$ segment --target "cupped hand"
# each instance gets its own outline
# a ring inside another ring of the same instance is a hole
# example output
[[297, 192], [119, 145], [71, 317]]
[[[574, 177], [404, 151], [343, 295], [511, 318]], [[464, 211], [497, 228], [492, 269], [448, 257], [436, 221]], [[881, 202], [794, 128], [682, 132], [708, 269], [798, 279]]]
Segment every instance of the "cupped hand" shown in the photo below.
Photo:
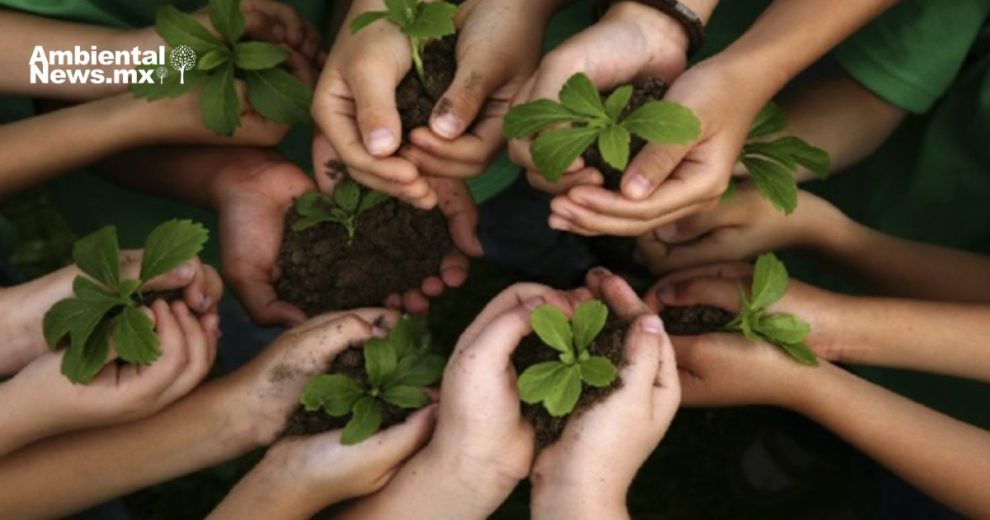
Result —
[[831, 235], [835, 233], [847, 219], [839, 210], [824, 200], [808, 192], [799, 191], [797, 209], [790, 215], [784, 215], [772, 206], [749, 181], [739, 181], [733, 199], [719, 204], [713, 209], [687, 217], [656, 229], [638, 238], [637, 243], [639, 255], [652, 273], [660, 274], [717, 262], [746, 260], [768, 251], [796, 247], [818, 247]]

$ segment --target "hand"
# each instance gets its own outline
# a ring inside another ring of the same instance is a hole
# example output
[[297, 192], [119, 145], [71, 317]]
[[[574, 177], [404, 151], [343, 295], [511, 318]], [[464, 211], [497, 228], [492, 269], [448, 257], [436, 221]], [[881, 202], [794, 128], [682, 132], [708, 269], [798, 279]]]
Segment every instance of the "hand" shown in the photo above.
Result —
[[637, 239], [638, 251], [651, 273], [660, 274], [715, 262], [745, 260], [767, 251], [795, 247], [826, 248], [830, 238], [841, 232], [849, 221], [839, 210], [824, 200], [808, 192], [799, 191], [797, 209], [790, 215], [784, 215], [766, 201], [750, 181], [738, 183], [735, 196], [731, 201], [718, 204], [715, 208], [658, 228]]
[[[0, 374], [12, 374], [18, 372], [36, 358], [50, 351], [43, 334], [43, 316], [58, 301], [73, 296], [73, 280], [84, 273], [73, 265], [19, 286], [3, 289], [0, 293], [0, 342]], [[194, 258], [171, 271], [148, 282], [144, 287], [143, 291], [160, 291], [181, 290], [183, 300], [189, 309], [200, 315], [215, 313], [224, 289], [219, 276], [213, 268]], [[122, 279], [138, 278], [142, 254], [141, 250], [123, 250], [120, 255]]]
[[[752, 275], [752, 265], [744, 263], [728, 263], [712, 265], [675, 273], [659, 281], [649, 289], [644, 298], [647, 305], [657, 313], [666, 306], [710, 305], [734, 313], [739, 311], [739, 287], [750, 287]], [[767, 309], [771, 313], [788, 313], [796, 315], [809, 324], [811, 330], [805, 342], [820, 358], [833, 361], [842, 360], [843, 346], [847, 343], [843, 338], [843, 333], [849, 326], [845, 316], [840, 316], [840, 311], [854, 304], [849, 297], [828, 291], [791, 279], [785, 296]]]
[[262, 325], [300, 324], [307, 318], [299, 308], [279, 299], [273, 284], [278, 277], [277, 260], [282, 241], [285, 216], [298, 196], [314, 189], [313, 182], [297, 167], [275, 154], [260, 163], [256, 155], [246, 154], [244, 160], [234, 162], [218, 173], [213, 190], [214, 209], [218, 212], [222, 269], [225, 277], [255, 322]]
[[531, 478], [533, 482], [533, 518], [550, 517], [586, 518], [626, 517], [625, 496], [639, 468], [655, 448], [667, 430], [680, 403], [680, 386], [672, 346], [660, 320], [655, 314], [645, 312], [645, 306], [621, 278], [600, 269], [589, 274], [589, 287], [624, 319], [632, 321], [625, 343], [625, 365], [620, 372], [622, 386], [604, 400], [568, 422], [560, 441], [545, 449], [536, 460]]
[[59, 433], [130, 421], [151, 415], [185, 395], [206, 376], [215, 358], [219, 333], [217, 316], [214, 312], [196, 318], [184, 302], [166, 303], [162, 300], [156, 300], [148, 313], [154, 321], [162, 352], [161, 357], [149, 366], [117, 365], [114, 354], [98, 375], [87, 385], [75, 385], [62, 375], [60, 368], [64, 351], [48, 353], [36, 359], [4, 385], [11, 419], [16, 419], [10, 430], [20, 430], [22, 436], [0, 447], [6, 453], [32, 441]]
[[276, 518], [310, 518], [329, 505], [351, 498], [370, 494], [384, 487], [403, 462], [426, 443], [435, 423], [436, 405], [415, 412], [401, 424], [392, 427], [356, 445], [346, 446], [341, 444], [339, 430], [302, 438], [289, 438], [281, 440], [269, 449], [260, 463], [240, 481], [208, 518], [214, 519], [256, 517], [260, 516]]

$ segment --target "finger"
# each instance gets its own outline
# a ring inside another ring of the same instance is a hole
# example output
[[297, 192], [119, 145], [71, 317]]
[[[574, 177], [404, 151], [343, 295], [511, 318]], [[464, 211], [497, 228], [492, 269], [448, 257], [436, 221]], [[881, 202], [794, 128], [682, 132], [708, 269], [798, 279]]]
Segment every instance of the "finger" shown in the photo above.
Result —
[[[376, 190], [404, 200], [421, 209], [432, 209], [436, 204], [437, 197], [433, 189], [426, 180], [420, 177], [413, 166], [411, 173], [408, 169], [404, 175], [408, 177], [409, 181], [395, 181], [358, 168], [345, 166], [329, 139], [322, 133], [318, 132], [314, 137], [312, 153], [316, 180], [319, 189], [325, 193], [331, 193], [336, 185], [349, 176], [359, 183], [370, 189]], [[407, 160], [397, 159], [407, 166], [412, 166]]]
[[[711, 206], [713, 201], [708, 200], [679, 209], [671, 213], [652, 219], [646, 215], [631, 218], [619, 216], [586, 207], [575, 202], [570, 194], [557, 197], [550, 203], [554, 214], [566, 221], [572, 228], [589, 230], [596, 234], [603, 234], [619, 236], [639, 236], [659, 226], [705, 209]], [[583, 189], [579, 187], [574, 190]]]
[[379, 433], [370, 439], [366, 446], [360, 445], [369, 450], [370, 461], [372, 465], [390, 469], [397, 466], [414, 454], [429, 440], [436, 423], [438, 405], [434, 404], [416, 411], [403, 422]]
[[584, 185], [600, 187], [604, 185], [604, 177], [596, 168], [584, 168], [572, 173], [568, 173], [555, 182], [548, 181], [539, 171], [527, 170], [526, 174], [528, 183], [536, 189], [547, 193], [556, 194], [560, 194], [568, 192], [574, 187]]
[[216, 339], [208, 334], [200, 322], [189, 310], [186, 306], [179, 302], [172, 306], [185, 339], [187, 361], [181, 372], [173, 373], [170, 378], [171, 382], [159, 398], [159, 404], [164, 405], [172, 402], [186, 394], [196, 386], [207, 374], [209, 370], [209, 361], [212, 357], [210, 351], [216, 348]]
[[412, 146], [407, 146], [400, 149], [399, 156], [411, 162], [422, 174], [437, 177], [456, 179], [464, 179], [479, 176], [484, 170], [484, 165], [478, 162], [461, 162], [435, 157], [424, 151]]
[[191, 283], [183, 289], [183, 300], [189, 308], [194, 310], [195, 312], [204, 313], [216, 303], [210, 297], [207, 293], [207, 276], [204, 266], [197, 257], [190, 261], [195, 263], [195, 275]]
[[653, 406], [653, 419], [658, 426], [665, 430], [668, 428], [679, 406], [681, 397], [681, 386], [677, 361], [670, 337], [666, 334], [662, 334], [660, 338], [659, 351], [659, 369], [654, 383], [652, 400]]
[[657, 273], [677, 271], [712, 264], [744, 260], [753, 255], [749, 245], [745, 243], [741, 236], [737, 236], [735, 240], [728, 240], [722, 239], [729, 233], [738, 233], [733, 229], [725, 229], [715, 232], [718, 234], [690, 245], [669, 247], [667, 255], [653, 259], [652, 266]]
[[306, 320], [306, 315], [301, 309], [280, 299], [272, 284], [270, 278], [262, 273], [256, 273], [251, 278], [228, 276], [229, 282], [242, 305], [246, 308], [255, 323], [263, 326], [286, 325], [292, 326], [300, 324]]
[[744, 212], [738, 211], [739, 205], [719, 203], [714, 209], [697, 213], [654, 229], [653, 234], [659, 240], [669, 243], [678, 243], [692, 241], [703, 235], [707, 234], [716, 229], [737, 225], [741, 223], [740, 217], [745, 217]]
[[430, 276], [423, 281], [421, 288], [422, 293], [429, 298], [436, 298], [442, 295], [445, 289], [444, 281], [439, 276]]
[[[399, 321], [401, 317], [400, 313], [390, 310], [378, 308], [364, 308], [346, 311], [330, 312], [313, 317], [304, 323], [291, 330], [292, 332], [301, 333], [324, 328], [327, 324], [348, 316], [354, 316], [370, 324], [373, 328], [381, 328], [387, 330], [391, 329]], [[373, 335], [377, 335], [373, 329]]]
[[275, 20], [279, 26], [284, 27], [285, 33], [285, 41], [294, 47], [301, 47], [306, 37], [306, 29], [301, 16], [295, 8], [287, 4], [276, 2], [268, 2], [258, 3], [250, 2], [243, 7], [246, 12], [254, 12], [261, 13]]
[[460, 137], [477, 117], [489, 96], [498, 88], [503, 81], [502, 74], [498, 73], [499, 65], [490, 63], [478, 64], [469, 59], [460, 61], [451, 85], [434, 107], [429, 124], [430, 130], [440, 137], [450, 140]]
[[563, 219], [559, 215], [551, 213], [551, 214], [548, 218], [548, 225], [551, 229], [590, 237], [597, 236], [601, 234], [595, 231], [578, 225], [573, 222]]
[[348, 80], [354, 99], [357, 121], [365, 148], [370, 155], [381, 158], [394, 154], [399, 147], [402, 132], [401, 121], [397, 110], [395, 98], [395, 89], [401, 78], [395, 77], [394, 67], [382, 67], [377, 61], [370, 59], [363, 59], [354, 63], [349, 70]]
[[318, 71], [314, 68], [312, 60], [302, 52], [290, 47], [288, 59], [283, 63], [290, 72], [297, 77], [304, 83], [311, 88], [316, 85], [318, 75]]
[[291, 353], [286, 356], [286, 363], [292, 364], [295, 369], [288, 372], [293, 379], [304, 380], [324, 372], [330, 360], [351, 346], [361, 344], [374, 336], [373, 325], [356, 314], [351, 313], [304, 330], [291, 330], [282, 337], [291, 343]]
[[619, 318], [628, 321], [650, 312], [645, 304], [625, 280], [603, 268], [599, 267], [591, 270], [586, 277], [586, 282], [589, 289], [598, 297], [605, 301], [611, 309], [615, 311]]
[[404, 293], [402, 297], [403, 308], [410, 314], [417, 315], [425, 314], [429, 308], [429, 301], [419, 290], [409, 290]]
[[692, 144], [684, 145], [666, 145], [649, 143], [631, 162], [623, 175], [621, 183], [621, 191], [624, 196], [633, 200], [642, 200], [651, 196], [654, 192], [674, 171], [692, 148]]
[[[165, 291], [187, 287], [195, 281], [198, 273], [202, 268], [202, 263], [198, 257], [194, 257], [172, 270], [164, 274], [154, 278], [143, 285], [142, 291]], [[136, 263], [128, 262], [122, 270], [122, 278], [129, 279], [135, 279], [139, 277], [140, 263]]]
[[286, 26], [277, 18], [266, 12], [261, 11], [245, 4], [241, 7], [245, 17], [245, 23], [244, 34], [256, 40], [260, 40], [275, 43], [281, 43], [286, 42], [287, 32]]
[[449, 230], [453, 241], [457, 249], [469, 256], [478, 257], [483, 254], [482, 246], [477, 236], [477, 228], [479, 216], [477, 206], [464, 183], [456, 181], [434, 181], [438, 191], [441, 195], [439, 202], [441, 212], [447, 217]]
[[414, 129], [410, 134], [409, 139], [411, 143], [429, 154], [441, 159], [466, 163], [489, 163], [493, 157], [505, 144], [505, 138], [502, 132], [502, 117], [498, 117], [486, 117], [478, 121], [468, 132], [453, 140], [446, 140], [437, 136], [432, 132], [426, 129]]
[[528, 306], [531, 310], [544, 303], [555, 298], [558, 294], [556, 290], [544, 285], [533, 283], [517, 283], [504, 290], [488, 303], [471, 324], [464, 330], [454, 350], [462, 348], [476, 339], [481, 330], [489, 324], [496, 317], [520, 305]]
[[173, 380], [186, 366], [188, 362], [188, 345], [185, 331], [178, 315], [180, 310], [188, 313], [188, 309], [183, 302], [174, 302], [171, 307], [161, 299], [152, 304], [152, 310], [155, 315], [156, 329], [162, 354], [144, 373], [144, 384], [153, 388], [162, 388]]
[[661, 345], [664, 341], [668, 341], [662, 322], [656, 314], [648, 314], [635, 319], [631, 324], [624, 340], [624, 357], [626, 364], [621, 373], [623, 386], [632, 389], [640, 399], [648, 398], [652, 393], [658, 374], [660, 366]]
[[[459, 367], [469, 373], [474, 373], [471, 367], [484, 367], [483, 374], [490, 376], [499, 374], [500, 370], [511, 366], [510, 357], [522, 339], [531, 333], [530, 318], [532, 309], [525, 305], [512, 308], [496, 317], [489, 323], [478, 331], [476, 338], [460, 350], [455, 350], [454, 356], [449, 364], [450, 368]], [[481, 377], [481, 373], [475, 375]]]
[[462, 254], [458, 253], [452, 253], [443, 258], [441, 265], [441, 279], [444, 285], [448, 287], [458, 287], [464, 284], [467, 278], [469, 269], [470, 262], [468, 258]]
[[210, 346], [207, 350], [208, 355], [207, 364], [207, 373], [214, 364], [217, 354], [217, 347], [219, 339], [223, 336], [219, 326], [219, 316], [214, 312], [199, 317], [201, 325], [208, 335]]
[[[349, 168], [350, 177], [367, 188], [388, 194], [420, 209], [429, 210], [436, 206], [438, 202], [438, 196], [427, 180], [419, 176], [409, 183], [396, 182], [392, 180], [383, 178], [375, 174], [353, 168]], [[413, 166], [403, 159], [404, 163]]]
[[731, 312], [739, 311], [739, 291], [741, 286], [739, 281], [720, 278], [696, 278], [669, 285], [662, 285], [654, 288], [656, 300], [664, 306], [675, 306], [708, 305], [724, 309]]
[[223, 283], [222, 278], [215, 268], [208, 265], [204, 265], [205, 290], [204, 291], [208, 301], [213, 304], [209, 306], [202, 312], [208, 312], [215, 311], [223, 295]]

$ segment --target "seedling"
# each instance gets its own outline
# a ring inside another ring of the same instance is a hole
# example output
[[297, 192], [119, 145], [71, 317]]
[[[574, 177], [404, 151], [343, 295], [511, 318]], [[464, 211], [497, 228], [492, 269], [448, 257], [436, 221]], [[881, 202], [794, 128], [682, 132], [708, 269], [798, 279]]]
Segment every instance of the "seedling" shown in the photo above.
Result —
[[549, 414], [555, 417], [564, 416], [572, 412], [581, 394], [583, 384], [599, 388], [609, 386], [616, 377], [617, 369], [611, 361], [605, 357], [590, 355], [588, 348], [604, 327], [608, 314], [608, 308], [600, 301], [592, 300], [579, 306], [569, 321], [562, 311], [550, 305], [543, 305], [535, 309], [531, 316], [532, 328], [543, 342], [560, 353], [558, 360], [543, 362], [528, 367], [520, 376], [517, 383], [521, 400], [529, 404], [542, 403]]
[[296, 211], [300, 218], [293, 224], [292, 229], [298, 232], [324, 222], [336, 222], [346, 229], [348, 236], [348, 244], [352, 243], [357, 229], [357, 222], [360, 215], [389, 199], [389, 195], [376, 191], [363, 191], [357, 183], [350, 180], [346, 180], [336, 187], [331, 196], [316, 192], [306, 193], [297, 200], [295, 206]]
[[121, 280], [119, 252], [116, 230], [113, 226], [108, 226], [78, 241], [73, 247], [73, 261], [85, 274], [76, 277], [73, 284], [74, 296], [57, 302], [43, 317], [43, 332], [49, 347], [55, 350], [68, 335], [68, 347], [63, 357], [61, 371], [73, 383], [88, 383], [99, 373], [107, 361], [111, 338], [118, 358], [128, 363], [147, 365], [158, 359], [162, 351], [152, 321], [140, 308], [134, 297], [139, 296], [147, 282], [176, 268], [199, 253], [208, 238], [208, 231], [200, 224], [187, 220], [173, 220], [161, 224], [149, 234], [145, 243], [139, 278]]
[[209, 129], [222, 136], [232, 136], [241, 123], [241, 104], [234, 78], [245, 80], [247, 97], [252, 109], [273, 122], [292, 125], [308, 122], [313, 90], [281, 66], [291, 54], [279, 45], [264, 42], [244, 41], [245, 18], [240, 8], [240, 0], [210, 0], [208, 6], [210, 20], [219, 37], [198, 22], [194, 16], [182, 12], [170, 5], [161, 6], [156, 13], [156, 30], [171, 47], [169, 63], [178, 74], [162, 73], [161, 66], [156, 72], [159, 83], [132, 83], [129, 88], [137, 97], [152, 101], [163, 98], [174, 98], [185, 94], [201, 83], [200, 102], [203, 124]]
[[[812, 146], [801, 139], [793, 136], [780, 137], [770, 141], [764, 139], [769, 136], [782, 131], [787, 127], [786, 114], [775, 104], [771, 103], [764, 108], [753, 123], [739, 160], [749, 173], [760, 193], [775, 207], [785, 214], [790, 214], [796, 209], [798, 188], [795, 176], [799, 166], [805, 167], [820, 179], [826, 178], [830, 168], [830, 158], [824, 150]], [[723, 200], [731, 199], [734, 194], [735, 185], [730, 183], [729, 188], [723, 196]]]
[[385, 0], [387, 10], [365, 12], [354, 18], [349, 27], [351, 34], [356, 33], [378, 20], [385, 19], [399, 27], [400, 31], [409, 38], [412, 59], [417, 75], [424, 84], [426, 80], [422, 56], [423, 49], [428, 42], [456, 33], [454, 20], [458, 7], [445, 1], [427, 2], [416, 0]]
[[788, 287], [788, 274], [784, 265], [775, 255], [769, 253], [760, 256], [757, 260], [749, 297], [740, 286], [740, 310], [736, 317], [724, 328], [728, 331], [740, 332], [749, 340], [755, 342], [765, 341], [778, 346], [797, 361], [806, 365], [815, 366], [819, 364], [814, 352], [803, 342], [810, 332], [810, 327], [805, 321], [791, 314], [768, 314], [767, 309], [785, 295]]
[[321, 409], [332, 418], [352, 415], [342, 431], [341, 442], [345, 445], [358, 444], [378, 431], [382, 421], [382, 407], [386, 403], [405, 409], [418, 409], [429, 404], [430, 399], [423, 389], [435, 383], [441, 378], [445, 363], [444, 357], [431, 353], [429, 335], [423, 319], [405, 318], [392, 329], [387, 339], [372, 339], [365, 343], [363, 352], [366, 383], [341, 374], [326, 374], [315, 377], [308, 382], [299, 400], [306, 411], [315, 412]]
[[[559, 92], [560, 102], [544, 99], [518, 105], [508, 112], [504, 121], [503, 132], [509, 139], [524, 139], [540, 131], [530, 148], [534, 162], [548, 181], [556, 182], [576, 159], [597, 141], [602, 157], [609, 165], [621, 171], [625, 169], [629, 161], [631, 136], [635, 135], [649, 142], [668, 144], [683, 144], [697, 139], [700, 134], [700, 122], [688, 108], [670, 101], [650, 101], [626, 116], [622, 115], [632, 96], [633, 87], [628, 85], [619, 87], [603, 102], [597, 89], [586, 75], [579, 73], [571, 77]], [[564, 128], [545, 130], [556, 125], [569, 125]]]

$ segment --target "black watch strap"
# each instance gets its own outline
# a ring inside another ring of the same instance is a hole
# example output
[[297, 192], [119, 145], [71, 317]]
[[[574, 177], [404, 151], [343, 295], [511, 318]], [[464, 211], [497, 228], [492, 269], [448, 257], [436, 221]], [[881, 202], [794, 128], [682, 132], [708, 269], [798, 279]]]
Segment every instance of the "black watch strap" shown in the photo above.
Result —
[[654, 8], [670, 16], [680, 24], [688, 36], [689, 46], [687, 54], [689, 58], [695, 55], [700, 49], [704, 42], [704, 25], [701, 19], [693, 10], [677, 0], [602, 0], [597, 3], [597, 14], [600, 18], [609, 7], [619, 1], [634, 1]]

